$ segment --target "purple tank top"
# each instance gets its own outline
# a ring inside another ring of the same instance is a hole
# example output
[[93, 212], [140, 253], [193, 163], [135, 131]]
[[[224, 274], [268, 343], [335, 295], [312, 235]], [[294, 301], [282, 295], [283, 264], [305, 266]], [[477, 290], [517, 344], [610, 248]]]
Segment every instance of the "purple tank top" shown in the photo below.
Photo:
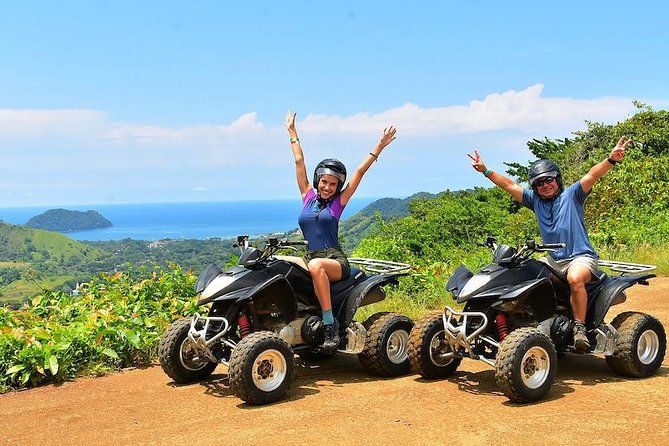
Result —
[[336, 248], [340, 249], [338, 238], [338, 223], [345, 206], [341, 205], [340, 194], [336, 195], [325, 207], [319, 210], [318, 201], [318, 197], [316, 191], [312, 188], [307, 193], [304, 198], [302, 210], [298, 218], [298, 223], [308, 244], [308, 251], [320, 250], [330, 248]]

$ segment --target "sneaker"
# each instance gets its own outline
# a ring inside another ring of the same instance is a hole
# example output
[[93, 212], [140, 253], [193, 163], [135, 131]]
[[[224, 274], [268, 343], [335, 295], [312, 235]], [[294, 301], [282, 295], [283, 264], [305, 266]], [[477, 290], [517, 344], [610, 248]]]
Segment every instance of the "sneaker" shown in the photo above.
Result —
[[586, 328], [584, 323], [577, 321], [574, 325], [573, 332], [574, 344], [574, 348], [577, 353], [584, 353], [588, 351], [590, 347], [590, 344], [586, 335]]
[[326, 325], [324, 327], [324, 337], [323, 348], [330, 350], [335, 350], [338, 348], [340, 341], [338, 334], [338, 325], [336, 320], [334, 324]]

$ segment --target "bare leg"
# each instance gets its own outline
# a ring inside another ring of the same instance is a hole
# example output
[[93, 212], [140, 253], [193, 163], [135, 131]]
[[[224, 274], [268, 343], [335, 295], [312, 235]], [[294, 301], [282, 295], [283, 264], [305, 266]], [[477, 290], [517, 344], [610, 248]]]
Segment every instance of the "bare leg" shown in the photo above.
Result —
[[329, 259], [317, 258], [309, 261], [308, 266], [313, 281], [315, 293], [321, 306], [322, 310], [331, 310], [332, 304], [331, 305], [330, 283], [340, 280], [342, 275], [342, 269], [340, 263], [335, 260]]
[[308, 268], [311, 274], [314, 285], [314, 290], [323, 311], [324, 331], [324, 340], [322, 346], [329, 351], [334, 350], [338, 347], [340, 340], [338, 334], [338, 325], [336, 320], [333, 321], [332, 308], [330, 290], [330, 283], [341, 279], [342, 273], [341, 265], [336, 260], [317, 258], [309, 261]]
[[579, 353], [584, 353], [588, 351], [590, 347], [584, 322], [586, 317], [588, 299], [585, 284], [591, 280], [592, 274], [587, 267], [580, 265], [572, 265], [567, 272], [567, 277], [570, 287], [571, 294], [570, 301], [575, 321], [573, 334], [574, 338], [574, 350]]
[[586, 317], [588, 298], [585, 286], [592, 278], [592, 274], [587, 267], [580, 265], [574, 265], [567, 271], [567, 277], [571, 292], [570, 301], [575, 320], [578, 321], [584, 322]]

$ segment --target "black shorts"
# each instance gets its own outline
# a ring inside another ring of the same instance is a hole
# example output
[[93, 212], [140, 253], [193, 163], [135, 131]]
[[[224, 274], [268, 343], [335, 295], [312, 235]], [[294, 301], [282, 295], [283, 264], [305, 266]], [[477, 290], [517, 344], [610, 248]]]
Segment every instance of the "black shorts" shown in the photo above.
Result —
[[311, 259], [318, 258], [332, 259], [337, 261], [341, 265], [342, 275], [340, 280], [344, 280], [350, 276], [351, 268], [349, 264], [348, 260], [346, 256], [340, 249], [334, 248], [327, 248], [329, 249], [320, 250], [308, 251], [305, 256], [305, 262], [308, 263]]

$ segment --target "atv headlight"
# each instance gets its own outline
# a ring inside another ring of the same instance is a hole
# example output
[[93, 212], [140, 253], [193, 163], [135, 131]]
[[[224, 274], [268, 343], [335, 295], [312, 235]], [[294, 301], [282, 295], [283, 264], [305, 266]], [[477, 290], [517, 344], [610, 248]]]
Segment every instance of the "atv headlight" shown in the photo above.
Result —
[[491, 280], [491, 275], [486, 275], [480, 274], [472, 277], [464, 286], [459, 294], [459, 298], [466, 297], [485, 285]]

